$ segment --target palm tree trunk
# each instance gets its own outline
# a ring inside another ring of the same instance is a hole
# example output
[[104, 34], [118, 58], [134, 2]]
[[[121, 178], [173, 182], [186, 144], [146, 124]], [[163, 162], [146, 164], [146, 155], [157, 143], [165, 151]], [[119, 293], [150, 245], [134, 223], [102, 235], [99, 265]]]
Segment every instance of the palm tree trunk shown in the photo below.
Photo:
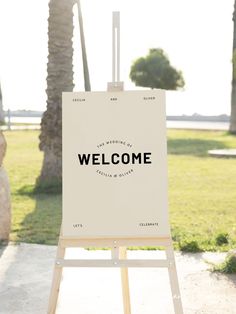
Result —
[[49, 52], [47, 69], [48, 73], [47, 80], [47, 109], [43, 116], [41, 124], [40, 144], [40, 148], [44, 153], [44, 159], [40, 177], [38, 178], [37, 185], [50, 186], [56, 184], [61, 184], [62, 178], [62, 91], [72, 91], [74, 86], [73, 81], [73, 47], [72, 43], [73, 31], [73, 6], [76, 0], [50, 0], [49, 5], [48, 34], [48, 48]]
[[91, 91], [91, 88], [90, 79], [88, 66], [86, 49], [84, 32], [83, 25], [82, 11], [81, 9], [80, 0], [77, 0], [78, 10], [79, 23], [80, 31], [81, 45], [82, 53], [83, 65], [84, 77], [84, 81], [85, 91]]
[[232, 65], [233, 69], [232, 78], [232, 82], [231, 101], [231, 112], [230, 123], [230, 127], [229, 131], [234, 134], [236, 134], [236, 0], [235, 1], [234, 5], [233, 20], [234, 24], [233, 39], [233, 52]]

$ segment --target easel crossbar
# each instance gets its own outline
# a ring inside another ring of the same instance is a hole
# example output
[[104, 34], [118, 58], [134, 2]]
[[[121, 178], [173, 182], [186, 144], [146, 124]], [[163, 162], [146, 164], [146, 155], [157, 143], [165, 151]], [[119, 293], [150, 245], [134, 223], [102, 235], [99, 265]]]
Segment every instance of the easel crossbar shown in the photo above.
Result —
[[128, 267], [137, 268], [146, 267], [144, 268], [151, 267], [151, 268], [158, 267], [169, 267], [173, 265], [173, 262], [168, 261], [163, 259], [164, 260], [158, 259], [160, 260], [143, 260], [139, 259], [125, 260], [109, 260], [103, 259], [95, 260], [91, 260], [83, 259], [85, 260], [67, 259], [57, 259], [56, 262], [56, 266], [59, 267], [99, 267], [97, 268], [104, 267], [109, 267], [124, 268]]
[[172, 246], [172, 241], [170, 237], [147, 238], [102, 238], [84, 239], [82, 238], [78, 239], [72, 238], [68, 238], [61, 236], [60, 237], [60, 243], [61, 247], [67, 248], [70, 247], [82, 247], [107, 248], [113, 248], [114, 246], [118, 247], [147, 246], [163, 246], [165, 247]]
[[[58, 246], [57, 256], [55, 264], [53, 280], [49, 301], [48, 314], [55, 314], [63, 267], [100, 268], [104, 267], [109, 268], [120, 268], [121, 272], [124, 314], [131, 314], [128, 273], [128, 268], [167, 268], [168, 270], [173, 302], [175, 314], [183, 314], [183, 310], [179, 288], [175, 262], [174, 253], [170, 237], [163, 238], [125, 239], [78, 239], [65, 239], [60, 235]], [[69, 259], [65, 258], [65, 252], [68, 247], [111, 247], [111, 259]], [[126, 246], [144, 246], [148, 244], [154, 246], [165, 246], [166, 259], [127, 259], [127, 255]]]

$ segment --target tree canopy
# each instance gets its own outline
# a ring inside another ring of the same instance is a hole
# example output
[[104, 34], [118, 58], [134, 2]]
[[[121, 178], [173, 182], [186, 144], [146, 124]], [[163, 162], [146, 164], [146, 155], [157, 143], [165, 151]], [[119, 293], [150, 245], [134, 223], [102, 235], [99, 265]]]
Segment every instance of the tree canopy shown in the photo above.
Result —
[[175, 90], [179, 88], [182, 88], [185, 84], [181, 71], [176, 70], [170, 63], [168, 57], [162, 49], [159, 48], [149, 49], [149, 53], [146, 57], [142, 57], [135, 60], [131, 67], [130, 75], [130, 79], [134, 82], [136, 86], [155, 88], [170, 90]]

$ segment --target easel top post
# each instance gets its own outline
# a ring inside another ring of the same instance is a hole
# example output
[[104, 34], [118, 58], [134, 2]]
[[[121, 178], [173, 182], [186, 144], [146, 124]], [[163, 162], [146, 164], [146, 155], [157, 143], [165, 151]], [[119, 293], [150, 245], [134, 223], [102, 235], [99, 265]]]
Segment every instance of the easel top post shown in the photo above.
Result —
[[112, 23], [112, 82], [108, 82], [108, 91], [124, 91], [123, 82], [120, 82], [120, 12], [115, 11], [117, 12], [113, 12]]

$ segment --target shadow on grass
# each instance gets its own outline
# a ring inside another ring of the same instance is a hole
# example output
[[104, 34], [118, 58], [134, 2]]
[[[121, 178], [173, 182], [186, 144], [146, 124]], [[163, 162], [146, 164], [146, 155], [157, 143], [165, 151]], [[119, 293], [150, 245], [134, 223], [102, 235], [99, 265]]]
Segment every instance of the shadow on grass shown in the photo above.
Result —
[[60, 230], [61, 221], [61, 217], [62, 199], [61, 195], [56, 195], [39, 194], [35, 195], [28, 195], [36, 200], [36, 205], [34, 211], [27, 215], [23, 221], [22, 220], [21, 226], [17, 232], [17, 241], [22, 242], [31, 243], [46, 244], [53, 245], [57, 244]]
[[168, 139], [168, 154], [183, 155], [190, 155], [204, 157], [208, 156], [208, 150], [217, 149], [223, 149], [228, 147], [223, 143], [219, 141], [213, 140], [190, 139], [181, 138], [183, 139]]

